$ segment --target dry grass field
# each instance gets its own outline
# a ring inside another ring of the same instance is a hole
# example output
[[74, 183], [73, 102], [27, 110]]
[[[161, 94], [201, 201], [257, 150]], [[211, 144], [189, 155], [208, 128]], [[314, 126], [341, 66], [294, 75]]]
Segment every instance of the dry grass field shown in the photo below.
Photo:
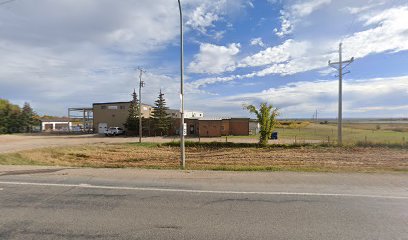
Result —
[[[388, 171], [408, 172], [408, 149], [404, 148], [393, 149], [378, 147], [373, 148], [365, 147], [339, 147], [300, 146], [298, 147], [271, 147], [263, 148], [249, 147], [245, 148], [227, 147], [187, 147], [187, 161], [188, 169], [205, 170], [259, 171], [314, 171], [337, 172], [379, 172]], [[157, 144], [101, 144], [48, 148], [22, 151], [17, 153], [0, 154], [0, 164], [7, 165], [45, 165], [79, 167], [136, 168], [175, 169], [179, 168], [179, 148]]]
[[[352, 145], [361, 142], [389, 144], [400, 144], [408, 142], [408, 124], [375, 124], [353, 123], [348, 122], [344, 124], [343, 133], [343, 138], [344, 144]], [[330, 124], [322, 124], [310, 123], [308, 124], [300, 124], [298, 128], [294, 127], [288, 127], [284, 128], [280, 127], [275, 130], [279, 133], [280, 139], [290, 140], [300, 142], [314, 140], [320, 140], [320, 142], [337, 142], [337, 125], [332, 123]]]

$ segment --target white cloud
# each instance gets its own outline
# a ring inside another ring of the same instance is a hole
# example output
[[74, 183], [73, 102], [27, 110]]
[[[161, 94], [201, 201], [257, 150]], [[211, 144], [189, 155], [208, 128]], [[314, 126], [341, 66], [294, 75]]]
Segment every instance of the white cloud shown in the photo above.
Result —
[[252, 1], [244, 0], [188, 0], [186, 4], [194, 5], [198, 5], [191, 7], [191, 13], [184, 14], [189, 17], [187, 18], [186, 25], [204, 34], [207, 34], [207, 30], [213, 27], [215, 22], [220, 21], [226, 21], [225, 17], [229, 15], [234, 15], [240, 12], [247, 7], [253, 7]]
[[[267, 76], [273, 74], [285, 76], [313, 70], [322, 70], [327, 67], [328, 60], [336, 60], [338, 56], [337, 50], [338, 40], [314, 41], [297, 41], [290, 39], [278, 46], [270, 47], [255, 54], [244, 58], [239, 62], [238, 67], [251, 67], [268, 66], [263, 69], [244, 75], [234, 75], [221, 78], [214, 78], [199, 80], [200, 86], [239, 79]], [[400, 6], [381, 11], [360, 16], [360, 20], [365, 26], [370, 28], [345, 37], [343, 41], [343, 45], [344, 59], [354, 57], [358, 60], [372, 54], [404, 51], [408, 50], [408, 6]]]
[[275, 27], [274, 32], [280, 37], [285, 36], [293, 32], [296, 24], [300, 22], [302, 18], [307, 16], [311, 14], [315, 11], [324, 6], [330, 4], [333, 0], [308, 0], [306, 1], [297, 1], [295, 4], [291, 5], [286, 9], [281, 11], [281, 17], [280, 15], [281, 25], [280, 29], [276, 28]]
[[389, 0], [385, 0], [383, 1], [377, 1], [374, 3], [368, 3], [370, 4], [364, 3], [363, 5], [356, 7], [346, 7], [345, 10], [352, 14], [358, 14], [364, 12], [365, 12], [372, 9], [383, 5], [387, 3], [388, 1]]
[[315, 11], [325, 5], [330, 4], [332, 0], [310, 0], [306, 1], [298, 2], [298, 3], [291, 6], [290, 9], [291, 14], [295, 16], [296, 17], [304, 17], [309, 15]]
[[262, 42], [262, 38], [252, 38], [250, 42], [251, 46], [256, 46], [265, 47], [265, 45], [263, 41]]
[[[168, 100], [172, 107], [178, 106], [178, 80], [172, 82], [172, 74], [178, 71], [177, 61], [159, 59], [160, 51], [178, 44], [179, 28], [179, 13], [177, 1], [159, 0], [123, 0], [119, 1], [103, 0], [72, 1], [68, 0], [39, 0], [35, 1], [15, 1], [0, 8], [0, 81], [0, 96], [18, 102], [30, 100], [38, 112], [52, 114], [64, 114], [69, 106], [88, 106], [95, 101], [122, 101], [130, 98], [129, 94], [136, 85], [135, 67], [142, 66], [147, 69], [145, 94], [154, 98], [145, 97], [147, 102], [153, 101], [159, 88], [170, 89], [174, 92], [176, 101]], [[184, 21], [193, 23], [203, 32], [217, 21], [227, 18], [228, 14], [232, 14], [233, 5], [247, 2], [243, 0], [235, 1], [225, 0], [184, 0], [183, 3]], [[223, 31], [215, 32], [215, 37], [222, 38]], [[191, 26], [185, 30], [190, 32], [190, 36], [194, 34]], [[185, 89], [191, 92], [200, 91], [196, 89]], [[237, 7], [236, 12], [243, 9]], [[202, 5], [208, 6], [203, 10]]]
[[190, 18], [190, 20], [188, 20], [186, 24], [192, 27], [193, 28], [198, 30], [205, 33], [207, 28], [213, 26], [213, 22], [217, 21], [220, 18], [217, 13], [208, 11], [204, 4], [195, 9]]
[[[238, 104], [238, 105], [246, 103], [257, 104], [261, 102], [269, 102], [280, 108], [286, 117], [308, 116], [317, 109], [324, 115], [328, 117], [332, 117], [336, 116], [337, 107], [338, 85], [338, 81], [334, 80], [320, 80], [318, 81], [312, 81], [292, 83], [279, 87], [267, 89], [261, 92], [250, 93], [221, 98], [221, 102]], [[379, 112], [387, 115], [387, 111], [406, 109], [406, 101], [404, 101], [408, 96], [408, 76], [385, 78], [354, 80], [346, 80], [344, 83], [344, 111], [346, 116], [351, 116], [355, 113], [361, 113], [366, 116], [375, 116], [380, 117]], [[399, 116], [403, 116], [402, 112]]]
[[228, 71], [232, 71], [236, 69], [235, 57], [240, 51], [240, 44], [234, 43], [230, 44], [227, 46], [221, 46], [205, 43], [200, 45], [200, 52], [194, 57], [194, 61], [189, 64], [188, 70], [193, 73], [204, 73], [215, 74], [222, 73]]
[[[344, 38], [343, 42], [344, 48], [344, 57], [349, 58], [353, 56], [357, 58], [362, 58], [372, 54], [388, 52], [398, 52], [408, 50], [408, 6], [400, 6], [373, 13], [370, 13], [360, 16], [360, 19], [366, 27], [371, 26], [373, 28], [358, 32]], [[285, 49], [283, 52], [288, 51], [287, 48], [298, 54], [286, 63], [277, 63], [259, 72], [258, 76], [263, 76], [271, 74], [279, 74], [284, 75], [293, 74], [301, 72], [319, 69], [327, 66], [327, 60], [333, 60], [337, 57], [335, 51], [335, 47], [337, 44], [337, 40], [331, 40], [323, 44], [316, 42], [312, 45], [317, 47], [311, 48], [312, 44], [307, 42], [299, 45], [293, 44], [287, 44], [288, 41], [281, 45], [273, 48], [278, 50]], [[261, 57], [265, 55], [263, 51], [251, 57], [260, 62], [267, 63], [269, 60]], [[273, 47], [269, 53], [275, 53], [280, 51], [272, 51]], [[278, 55], [284, 60], [284, 55]]]
[[283, 37], [291, 33], [292, 33], [294, 27], [289, 13], [287, 12], [282, 10], [280, 13], [281, 13], [280, 19], [281, 23], [281, 25], [280, 29], [276, 28], [274, 30], [275, 34], [280, 37]]
[[402, 6], [384, 10], [373, 14], [366, 14], [360, 17], [366, 27], [374, 25], [374, 27], [365, 31], [358, 32], [344, 39], [344, 43], [347, 47], [345, 50], [345, 54], [349, 56], [354, 56], [358, 58], [361, 58], [371, 54], [386, 52], [396, 52], [408, 50], [408, 6]]
[[253, 67], [285, 62], [292, 59], [304, 56], [308, 51], [311, 45], [307, 42], [297, 42], [291, 39], [284, 41], [283, 44], [265, 49], [256, 54], [247, 57], [243, 59], [240, 63], [239, 67], [245, 67], [249, 66]]

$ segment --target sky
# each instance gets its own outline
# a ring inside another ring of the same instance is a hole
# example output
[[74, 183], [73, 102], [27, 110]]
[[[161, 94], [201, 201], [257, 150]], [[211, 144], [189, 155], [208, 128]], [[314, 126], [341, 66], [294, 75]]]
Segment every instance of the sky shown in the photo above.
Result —
[[[333, 118], [337, 116], [338, 81], [336, 70], [328, 66], [328, 61], [338, 61], [338, 44], [343, 41], [344, 60], [354, 57], [355, 61], [347, 67], [348, 74], [344, 75], [344, 117], [352, 118], [385, 117], [408, 117], [408, 3], [404, 0], [182, 0], [185, 31], [185, 104], [187, 110], [204, 112], [206, 116], [229, 117], [243, 117], [250, 116], [242, 105], [267, 102], [279, 108], [282, 118], [311, 118], [316, 109], [320, 117]], [[133, 89], [138, 87], [138, 67], [145, 69], [142, 102], [152, 105], [162, 89], [169, 107], [176, 109], [180, 108], [179, 21], [177, 0], [57, 0], [16, 0], [12, 1], [0, 0], [0, 97], [21, 105], [28, 101], [39, 114], [64, 116], [69, 107], [88, 107], [97, 102], [130, 101]]]

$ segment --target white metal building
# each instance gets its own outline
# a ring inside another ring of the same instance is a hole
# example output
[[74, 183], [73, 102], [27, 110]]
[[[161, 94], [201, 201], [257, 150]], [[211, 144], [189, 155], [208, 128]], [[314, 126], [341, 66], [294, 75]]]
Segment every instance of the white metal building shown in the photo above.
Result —
[[50, 132], [55, 131], [59, 131], [64, 132], [69, 131], [70, 128], [72, 128], [72, 124], [69, 120], [68, 118], [54, 118], [50, 119], [41, 119], [41, 131], [48, 131]]

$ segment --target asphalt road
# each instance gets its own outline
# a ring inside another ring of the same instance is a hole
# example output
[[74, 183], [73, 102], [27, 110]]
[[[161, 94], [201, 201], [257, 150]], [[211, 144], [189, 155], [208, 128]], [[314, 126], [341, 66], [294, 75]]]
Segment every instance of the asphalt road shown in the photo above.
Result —
[[408, 239], [408, 174], [345, 174], [301, 173], [253, 173], [161, 171], [109, 169], [70, 169], [0, 166], [0, 239], [348, 239]]

